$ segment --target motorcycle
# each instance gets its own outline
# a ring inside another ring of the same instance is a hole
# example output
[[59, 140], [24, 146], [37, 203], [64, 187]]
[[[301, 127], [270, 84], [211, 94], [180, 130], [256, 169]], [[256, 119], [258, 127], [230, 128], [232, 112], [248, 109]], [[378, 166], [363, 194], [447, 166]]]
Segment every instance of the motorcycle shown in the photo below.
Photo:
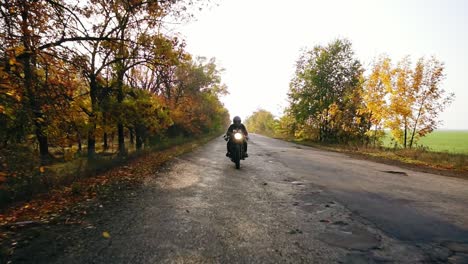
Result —
[[240, 159], [244, 160], [245, 156], [244, 143], [247, 139], [241, 130], [233, 130], [232, 134], [230, 135], [225, 135], [224, 137], [226, 141], [231, 141], [230, 148], [229, 153], [230, 151], [230, 157], [231, 161], [235, 163], [236, 169], [240, 169]]

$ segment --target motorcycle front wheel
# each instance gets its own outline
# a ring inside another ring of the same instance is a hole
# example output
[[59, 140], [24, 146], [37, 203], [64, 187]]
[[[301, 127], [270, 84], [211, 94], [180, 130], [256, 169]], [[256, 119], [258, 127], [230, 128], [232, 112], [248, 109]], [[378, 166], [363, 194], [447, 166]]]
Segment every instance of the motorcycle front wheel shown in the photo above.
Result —
[[236, 169], [240, 169], [241, 150], [241, 148], [239, 144], [236, 144], [235, 146], [235, 150], [233, 154], [234, 154], [233, 160], [235, 164], [236, 168]]

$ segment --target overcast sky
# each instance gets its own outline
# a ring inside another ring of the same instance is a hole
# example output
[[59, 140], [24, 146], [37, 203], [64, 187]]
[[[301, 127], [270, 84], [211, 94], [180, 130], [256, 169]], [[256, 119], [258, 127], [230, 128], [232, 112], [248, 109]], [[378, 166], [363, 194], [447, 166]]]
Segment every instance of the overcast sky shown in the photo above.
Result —
[[219, 5], [204, 10], [196, 15], [197, 19], [177, 29], [186, 39], [188, 51], [195, 55], [210, 57], [216, 57], [219, 65], [224, 68], [223, 81], [228, 85], [230, 94], [222, 99], [232, 116], [239, 115], [244, 118], [260, 107], [280, 116], [287, 103], [288, 86], [301, 48], [310, 48], [318, 44], [324, 45], [337, 38], [347, 38], [352, 42], [357, 56], [367, 69], [375, 57], [383, 53], [388, 54], [395, 61], [406, 55], [411, 55], [415, 61], [420, 56], [435, 56], [446, 64], [447, 77], [443, 86], [446, 90], [456, 94], [455, 102], [439, 117], [443, 122], [442, 128], [455, 129], [468, 129], [468, 1], [462, 0], [314, 0], [218, 0]]

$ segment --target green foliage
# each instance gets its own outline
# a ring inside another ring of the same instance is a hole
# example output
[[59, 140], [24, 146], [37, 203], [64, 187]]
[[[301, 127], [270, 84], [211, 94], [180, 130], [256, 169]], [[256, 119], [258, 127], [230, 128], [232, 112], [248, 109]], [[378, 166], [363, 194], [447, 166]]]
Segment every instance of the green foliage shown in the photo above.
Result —
[[265, 110], [261, 109], [256, 111], [250, 116], [246, 119], [244, 123], [250, 132], [261, 134], [269, 136], [276, 136], [278, 122], [271, 113]]
[[295, 132], [298, 131], [303, 131], [297, 127], [299, 127], [294, 117], [289, 113], [285, 113], [277, 122], [275, 128], [275, 133], [277, 137], [288, 138], [292, 138], [296, 137]]
[[347, 142], [351, 140], [363, 140], [366, 126], [366, 116], [361, 114], [359, 110], [362, 104], [361, 95], [362, 87], [361, 83], [363, 70], [360, 63], [355, 57], [351, 44], [348, 40], [337, 39], [326, 46], [316, 46], [311, 50], [303, 52], [297, 62], [295, 75], [290, 84], [289, 98], [290, 102], [288, 112], [295, 120], [297, 124], [295, 134], [308, 137], [314, 135], [316, 140], [326, 142]]

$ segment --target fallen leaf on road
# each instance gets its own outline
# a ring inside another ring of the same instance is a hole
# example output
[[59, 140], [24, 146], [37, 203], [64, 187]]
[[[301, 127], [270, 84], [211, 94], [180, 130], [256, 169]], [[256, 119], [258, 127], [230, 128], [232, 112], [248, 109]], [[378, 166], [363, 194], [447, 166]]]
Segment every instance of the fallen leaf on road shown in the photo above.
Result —
[[110, 238], [110, 236], [109, 232], [105, 231], [102, 233], [102, 236], [105, 238]]
[[7, 173], [3, 172], [0, 172], [0, 182], [2, 182], [6, 181]]

